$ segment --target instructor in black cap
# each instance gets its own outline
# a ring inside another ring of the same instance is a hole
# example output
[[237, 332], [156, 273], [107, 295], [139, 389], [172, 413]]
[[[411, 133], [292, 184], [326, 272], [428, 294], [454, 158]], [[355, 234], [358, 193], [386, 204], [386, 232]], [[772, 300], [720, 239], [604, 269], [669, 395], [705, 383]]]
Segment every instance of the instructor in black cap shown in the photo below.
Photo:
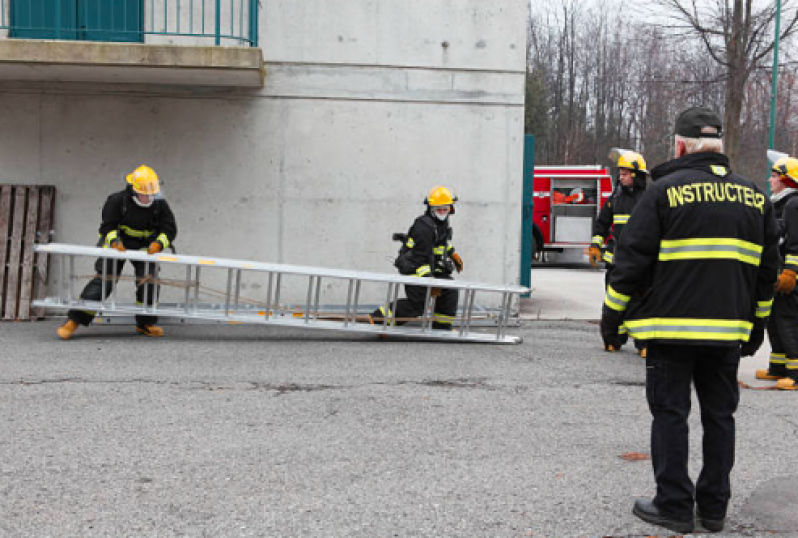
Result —
[[[634, 503], [633, 513], [644, 521], [682, 533], [701, 531], [719, 532], [723, 529], [731, 493], [730, 476], [735, 454], [735, 424], [733, 415], [740, 401], [737, 375], [740, 357], [754, 354], [763, 341], [765, 322], [770, 312], [777, 273], [777, 231], [771, 204], [758, 185], [730, 171], [729, 160], [722, 152], [722, 123], [716, 112], [706, 108], [690, 108], [677, 117], [675, 133], [675, 158], [651, 170], [654, 181], [636, 206], [616, 248], [616, 266], [610, 278], [602, 314], [601, 333], [606, 346], [619, 346], [619, 327], [624, 320], [631, 337], [648, 340], [646, 392], [652, 418], [651, 453], [657, 491], [653, 499], [641, 499]], [[688, 420], [691, 404], [691, 385], [695, 385], [703, 428], [703, 466], [695, 484], [688, 475]], [[625, 318], [625, 311], [632, 296], [640, 297], [639, 304]]]

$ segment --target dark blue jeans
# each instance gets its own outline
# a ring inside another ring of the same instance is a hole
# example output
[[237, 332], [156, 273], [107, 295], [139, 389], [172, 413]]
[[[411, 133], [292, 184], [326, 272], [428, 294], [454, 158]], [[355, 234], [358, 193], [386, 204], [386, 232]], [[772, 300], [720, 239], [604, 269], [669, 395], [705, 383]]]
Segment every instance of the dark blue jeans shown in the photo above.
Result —
[[[678, 519], [690, 519], [696, 506], [705, 518], [724, 518], [731, 494], [730, 477], [735, 455], [735, 423], [733, 415], [739, 403], [739, 388], [737, 378], [740, 356], [739, 346], [668, 345], [650, 342], [648, 348], [646, 389], [649, 406], [653, 419], [651, 434], [651, 453], [657, 488], [654, 504], [664, 513]], [[699, 403], [703, 430], [703, 466], [695, 486], [688, 475], [689, 439], [688, 417], [691, 407], [691, 388], [694, 384]]]

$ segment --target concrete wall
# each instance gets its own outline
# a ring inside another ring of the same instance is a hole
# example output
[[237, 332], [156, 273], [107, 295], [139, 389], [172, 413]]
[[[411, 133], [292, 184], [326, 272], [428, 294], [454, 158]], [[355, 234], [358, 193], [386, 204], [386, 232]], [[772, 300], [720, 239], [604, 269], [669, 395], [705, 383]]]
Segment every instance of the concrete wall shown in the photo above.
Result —
[[391, 232], [404, 231], [423, 208], [422, 201], [428, 189], [438, 183], [452, 187], [462, 200], [454, 218], [455, 244], [467, 263], [463, 278], [494, 283], [517, 283], [519, 259], [526, 3], [522, 0], [264, 0], [261, 16], [261, 42], [267, 66], [266, 87], [260, 91], [100, 85], [5, 83], [0, 88], [0, 183], [37, 183], [57, 185], [56, 241], [84, 244], [94, 243], [102, 204], [108, 194], [124, 186], [122, 175], [144, 162], [157, 169], [179, 224], [178, 249], [184, 253], [392, 273], [397, 244], [390, 242]]

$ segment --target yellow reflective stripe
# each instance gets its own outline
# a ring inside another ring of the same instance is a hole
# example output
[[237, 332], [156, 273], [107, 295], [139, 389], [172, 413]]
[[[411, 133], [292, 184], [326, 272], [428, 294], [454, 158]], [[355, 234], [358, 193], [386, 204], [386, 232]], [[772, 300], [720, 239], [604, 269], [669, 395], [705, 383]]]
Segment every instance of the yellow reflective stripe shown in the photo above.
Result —
[[117, 230], [112, 230], [106, 235], [105, 240], [105, 245], [108, 246], [115, 240], [118, 239], [118, 234]]
[[716, 175], [722, 177], [726, 176], [728, 173], [728, 169], [725, 167], [721, 165], [711, 165], [710, 167], [714, 175]]
[[604, 240], [604, 239], [602, 236], [598, 235], [592, 237], [591, 242], [596, 244], [600, 246], [601, 245], [603, 244]]
[[622, 324], [619, 329], [618, 334], [628, 334], [628, 329], [625, 324]]
[[165, 233], [160, 233], [156, 239], [156, 241], [157, 241], [161, 243], [164, 249], [168, 248], [171, 243]]
[[[393, 318], [393, 314], [391, 310], [389, 309], [387, 310], [387, 314], [385, 307], [380, 307], [379, 310], [383, 316], [383, 318]], [[388, 324], [392, 326], [396, 324], [394, 319], [390, 319]], [[379, 319], [376, 323], [380, 323]]]
[[411, 236], [406, 242], [407, 249], [408, 248], [413, 248], [415, 244], [415, 242], [413, 238]]
[[424, 265], [419, 267], [416, 271], [416, 276], [423, 276], [428, 274], [432, 271], [429, 265]]
[[139, 230], [133, 229], [125, 225], [121, 225], [120, 228], [125, 234], [131, 237], [141, 238], [145, 238], [153, 234], [155, 232], [148, 230]]
[[763, 248], [757, 244], [742, 240], [730, 238], [698, 238], [694, 239], [670, 240], [662, 240], [660, 244], [659, 261], [709, 259], [731, 259], [758, 266]]
[[748, 321], [740, 320], [707, 319], [693, 318], [650, 318], [639, 320], [627, 321], [626, 323], [632, 337], [640, 339], [650, 339], [654, 338], [669, 339], [700, 340], [748, 341], [753, 323]]
[[608, 262], [609, 263], [613, 263], [614, 259], [614, 255], [613, 253], [609, 251], [605, 251], [602, 256], [604, 261]]
[[604, 304], [614, 310], [621, 312], [625, 310], [630, 299], [630, 296], [621, 294], [612, 288], [612, 286], [608, 286], [605, 298]]
[[787, 255], [785, 258], [785, 268], [792, 269], [790, 270], [798, 271], [798, 256], [792, 255]]
[[444, 255], [445, 253], [445, 248], [444, 246], [440, 246], [438, 247], [434, 247], [433, 250], [433, 254], [438, 255]]
[[449, 325], [453, 324], [453, 322], [455, 318], [452, 316], [443, 315], [443, 314], [434, 313], [433, 316], [434, 317], [436, 322], [442, 324], [449, 324]]
[[771, 363], [781, 365], [785, 364], [786, 360], [786, 355], [784, 354], [775, 353], [771, 353], [769, 361]]
[[616, 214], [613, 218], [613, 224], [625, 224], [629, 221], [630, 215]]
[[764, 318], [769, 316], [772, 308], [773, 300], [767, 301], [757, 301], [756, 317]]
[[797, 370], [798, 372], [798, 359], [786, 359], [786, 361], [785, 365], [787, 370]]
[[447, 253], [448, 252], [454, 249], [453, 245], [448, 245], [446, 249]]

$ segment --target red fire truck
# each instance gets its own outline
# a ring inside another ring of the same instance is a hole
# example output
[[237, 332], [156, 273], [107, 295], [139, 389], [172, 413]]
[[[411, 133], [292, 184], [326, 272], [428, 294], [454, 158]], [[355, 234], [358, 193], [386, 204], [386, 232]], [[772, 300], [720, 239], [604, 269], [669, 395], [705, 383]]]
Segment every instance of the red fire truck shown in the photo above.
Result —
[[535, 166], [534, 171], [533, 240], [533, 252], [540, 261], [545, 261], [547, 252], [563, 252], [574, 251], [581, 256], [583, 250], [589, 246], [592, 236], [593, 225], [600, 209], [611, 196], [613, 189], [613, 182], [608, 169], [597, 166]]

